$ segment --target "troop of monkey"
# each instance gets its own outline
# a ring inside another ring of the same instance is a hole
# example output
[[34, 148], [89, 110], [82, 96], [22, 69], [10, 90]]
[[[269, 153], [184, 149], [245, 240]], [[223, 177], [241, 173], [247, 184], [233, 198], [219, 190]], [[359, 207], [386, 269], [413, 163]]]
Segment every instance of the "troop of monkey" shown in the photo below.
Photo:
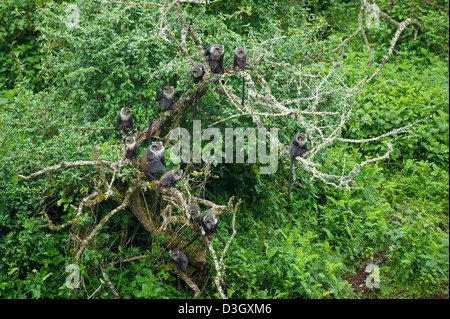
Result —
[[[166, 164], [164, 156], [164, 147], [162, 142], [158, 141], [151, 142], [151, 135], [153, 122], [160, 112], [165, 112], [173, 109], [174, 87], [166, 85], [159, 96], [155, 99], [159, 106], [152, 118], [149, 125], [148, 130], [147, 140], [150, 145], [144, 152], [141, 159], [141, 168], [145, 176], [154, 181], [158, 180], [157, 176], [159, 176], [159, 182], [157, 187], [153, 212], [153, 219], [156, 220], [156, 213], [159, 193], [161, 187], [168, 188], [175, 187], [177, 182], [181, 179], [183, 172], [181, 169], [173, 169], [166, 172]], [[170, 258], [176, 262], [178, 272], [182, 272], [187, 275], [188, 258], [183, 251], [185, 249], [199, 238], [201, 234], [208, 243], [215, 231], [219, 223], [219, 218], [215, 216], [211, 210], [207, 210], [201, 217], [199, 205], [192, 201], [189, 211], [191, 219], [195, 222], [194, 227], [197, 233], [185, 246], [179, 249], [170, 250]], [[296, 157], [303, 157], [308, 150], [307, 145], [307, 137], [303, 132], [295, 136], [291, 141], [289, 149], [290, 163], [288, 193], [289, 200], [292, 176], [293, 163]], [[219, 44], [212, 44], [204, 53], [212, 73], [217, 74], [224, 72], [223, 60], [224, 58], [224, 46]], [[130, 107], [123, 107], [118, 115], [115, 130], [130, 130], [134, 133], [133, 120]], [[233, 68], [238, 68], [244, 72], [247, 60], [247, 50], [243, 47], [238, 47], [234, 50], [233, 59]], [[125, 154], [126, 159], [132, 161], [137, 159], [138, 143], [134, 137], [126, 137]], [[194, 83], [198, 83], [202, 81], [205, 73], [205, 66], [201, 63], [197, 63], [191, 68], [191, 73], [194, 78]], [[193, 115], [195, 117], [197, 105], [199, 90], [195, 92]], [[244, 105], [245, 91], [245, 79], [243, 75], [242, 94], [241, 104]], [[188, 296], [188, 288], [186, 283], [186, 299]], [[119, 177], [122, 173], [122, 167], [119, 175]]]

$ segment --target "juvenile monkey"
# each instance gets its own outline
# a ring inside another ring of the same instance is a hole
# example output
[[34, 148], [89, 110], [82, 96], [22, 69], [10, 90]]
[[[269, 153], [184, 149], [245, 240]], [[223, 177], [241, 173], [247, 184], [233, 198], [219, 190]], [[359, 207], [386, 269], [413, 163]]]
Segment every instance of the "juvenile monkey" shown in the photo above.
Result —
[[171, 110], [173, 106], [174, 91], [174, 87], [169, 85], [165, 85], [163, 89], [159, 96], [156, 98], [155, 102], [157, 102], [159, 106], [150, 122], [148, 130], [148, 136], [147, 140], [149, 144], [151, 141], [151, 132], [152, 126], [154, 119], [158, 116], [161, 111], [164, 112]]
[[[171, 250], [169, 251], [170, 257], [171, 258], [176, 262], [178, 272], [181, 272], [187, 275], [188, 258], [187, 257], [185, 253], [180, 250], [176, 249], [175, 250]], [[186, 282], [185, 284], [185, 291], [186, 299], [188, 299], [188, 286]]]
[[126, 137], [126, 144], [125, 148], [126, 152], [126, 159], [133, 160], [135, 160], [137, 157], [138, 145], [134, 137]]
[[288, 196], [290, 200], [290, 194], [292, 175], [293, 165], [295, 158], [299, 156], [303, 157], [308, 150], [307, 145], [307, 138], [306, 134], [302, 133], [295, 135], [290, 144], [289, 150], [290, 160], [290, 169], [289, 173], [288, 192]]
[[[202, 81], [205, 73], [203, 64], [199, 63], [197, 63], [192, 67], [191, 72], [194, 78], [194, 83], [198, 83]], [[197, 90], [195, 94], [194, 102], [193, 115], [195, 118], [196, 112], [198, 97], [199, 90]]]
[[144, 152], [141, 159], [141, 168], [145, 176], [153, 180], [157, 180], [155, 174], [163, 175], [165, 172], [166, 174], [164, 152], [165, 149], [162, 142], [158, 141], [154, 141]]
[[129, 107], [125, 107], [121, 109], [121, 110], [118, 114], [116, 123], [115, 128], [116, 130], [120, 129], [124, 130], [129, 129], [131, 129], [131, 131], [134, 131], [133, 122], [133, 118], [131, 114], [131, 110]]
[[156, 219], [156, 211], [158, 200], [160, 188], [161, 186], [164, 187], [168, 188], [175, 187], [176, 182], [177, 182], [181, 179], [183, 172], [181, 169], [174, 169], [172, 170], [167, 172], [160, 178], [158, 186], [156, 192], [154, 209], [153, 214], [153, 218]]
[[190, 205], [190, 210], [189, 208], [190, 214], [191, 219], [196, 220], [200, 217], [200, 209], [197, 203], [193, 202]]
[[[233, 64], [233, 68], [239, 67], [241, 71], [245, 71], [245, 68], [247, 60], [247, 50], [243, 47], [237, 47], [234, 51]], [[242, 95], [242, 99], [241, 103], [242, 107], [244, 105], [245, 91], [245, 78], [243, 77]]]

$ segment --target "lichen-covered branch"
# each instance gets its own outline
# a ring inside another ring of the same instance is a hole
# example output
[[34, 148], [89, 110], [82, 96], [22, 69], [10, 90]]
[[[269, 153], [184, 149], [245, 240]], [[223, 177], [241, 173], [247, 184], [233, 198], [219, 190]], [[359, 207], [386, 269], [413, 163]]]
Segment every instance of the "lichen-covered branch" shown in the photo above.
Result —
[[75, 257], [77, 264], [79, 260], [82, 252], [90, 241], [95, 235], [103, 226], [107, 221], [119, 211], [125, 209], [128, 205], [130, 198], [130, 197], [134, 190], [134, 187], [130, 187], [127, 191], [127, 192], [123, 201], [120, 205], [106, 215], [101, 220], [97, 225], [86, 238], [81, 241], [81, 245]]
[[26, 176], [19, 174], [18, 173], [18, 177], [24, 180], [31, 180], [45, 173], [57, 170], [63, 168], [79, 167], [88, 166], [101, 166], [109, 168], [115, 171], [119, 170], [118, 169], [118, 163], [104, 160], [98, 161], [82, 161], [68, 162], [64, 162], [64, 161], [59, 164], [48, 167], [36, 172]]

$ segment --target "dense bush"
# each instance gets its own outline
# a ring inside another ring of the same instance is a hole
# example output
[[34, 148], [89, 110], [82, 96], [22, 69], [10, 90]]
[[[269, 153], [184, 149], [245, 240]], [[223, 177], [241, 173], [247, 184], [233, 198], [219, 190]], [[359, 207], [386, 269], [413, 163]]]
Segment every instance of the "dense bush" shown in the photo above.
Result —
[[[191, 88], [190, 66], [174, 44], [157, 34], [160, 12], [153, 6], [129, 6], [93, 1], [76, 1], [80, 14], [79, 27], [67, 28], [67, 3], [25, 0], [0, 4], [0, 239], [0, 297], [8, 298], [114, 298], [113, 292], [99, 281], [109, 278], [121, 298], [184, 298], [183, 292], [177, 289], [177, 277], [166, 267], [168, 255], [162, 244], [168, 239], [150, 235], [128, 209], [116, 214], [91, 241], [81, 258], [80, 269], [83, 280], [80, 289], [68, 289], [66, 266], [73, 262], [77, 240], [90, 232], [101, 218], [115, 207], [110, 200], [84, 210], [77, 225], [72, 225], [72, 230], [49, 231], [42, 212], [46, 211], [53, 221], [63, 223], [72, 219], [80, 202], [94, 185], [98, 172], [88, 167], [59, 170], [28, 182], [18, 178], [63, 161], [92, 160], [94, 146], [99, 160], [118, 161], [122, 153], [119, 131], [75, 131], [73, 127], [113, 127], [117, 112], [124, 106], [132, 106], [137, 129], [144, 129], [155, 110], [154, 100], [163, 85], [171, 84], [179, 94]], [[356, 144], [334, 143], [320, 159], [323, 167], [333, 174], [341, 174], [338, 164], [346, 155], [347, 167], [384, 153], [385, 141], [390, 141], [395, 149], [389, 159], [363, 167], [356, 177], [354, 189], [340, 190], [315, 179], [307, 172], [297, 169], [292, 202], [286, 196], [289, 161], [287, 156], [280, 156], [277, 174], [260, 176], [257, 164], [221, 164], [211, 167], [212, 176], [205, 186], [194, 188], [194, 195], [206, 194], [210, 200], [225, 205], [231, 196], [243, 199], [236, 218], [237, 234], [225, 258], [224, 287], [228, 296], [234, 298], [359, 298], [347, 279], [356, 274], [362, 265], [376, 255], [382, 255], [385, 262], [381, 268], [381, 288], [374, 293], [379, 297], [431, 297], [448, 291], [449, 227], [448, 165], [449, 123], [448, 72], [448, 14], [416, 0], [414, 15], [424, 25], [416, 40], [412, 28], [402, 35], [392, 58], [377, 77], [351, 101], [354, 112], [343, 130], [343, 137], [351, 139], [372, 138], [419, 120], [426, 119], [406, 133], [389, 136], [380, 143]], [[266, 52], [303, 73], [329, 72], [335, 62], [342, 62], [338, 71], [345, 83], [353, 83], [375, 70], [388, 48], [394, 29], [383, 22], [381, 28], [366, 31], [377, 62], [368, 68], [369, 55], [361, 38], [354, 38], [341, 56], [330, 51], [356, 30], [359, 6], [351, 1], [296, 1], [274, 2], [247, 0], [239, 3], [220, 1], [208, 5], [182, 4], [181, 14], [200, 36], [203, 46], [213, 43], [224, 43], [228, 63], [232, 60], [231, 49], [244, 43], [253, 59], [252, 66], [262, 72], [275, 97], [293, 98], [306, 96], [306, 90], [298, 93], [285, 83], [292, 79], [290, 72], [264, 60], [257, 48], [261, 42], [279, 37]], [[199, 118], [212, 123], [236, 113], [229, 99], [209, 89], [201, 100]], [[279, 139], [287, 145], [299, 125], [294, 118], [267, 117], [267, 127], [280, 127]], [[386, 1], [376, 3], [395, 19], [402, 21], [410, 15], [410, 1]], [[213, 262], [209, 260], [200, 286], [203, 298], [219, 298], [212, 280]], [[213, 243], [220, 252], [231, 234], [231, 216], [224, 216]], [[221, 130], [228, 126], [251, 127], [250, 117], [238, 117], [217, 125]], [[191, 130], [191, 108], [186, 107], [179, 124]], [[337, 97], [331, 96], [325, 105], [328, 111], [338, 110]], [[188, 36], [187, 51], [195, 53], [195, 42]], [[226, 78], [238, 92], [240, 79]], [[318, 83], [316, 78], [307, 78], [302, 83], [313, 86]], [[167, 15], [169, 23], [176, 21], [176, 15]], [[440, 5], [448, 7], [448, 1], [439, 1]], [[343, 84], [334, 79], [330, 86]], [[165, 127], [161, 137], [171, 128]]]

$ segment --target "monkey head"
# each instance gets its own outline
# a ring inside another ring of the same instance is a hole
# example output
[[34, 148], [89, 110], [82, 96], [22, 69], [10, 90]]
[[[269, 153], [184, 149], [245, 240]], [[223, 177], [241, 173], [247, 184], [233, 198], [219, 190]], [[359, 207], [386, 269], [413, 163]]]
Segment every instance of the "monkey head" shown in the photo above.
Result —
[[216, 225], [218, 224], [219, 218], [215, 217], [215, 216], [211, 211], [207, 211], [204, 215], [202, 219], [203, 219], [202, 223], [207, 229], [208, 234], [211, 230], [214, 230]]
[[132, 115], [131, 114], [131, 109], [129, 107], [125, 107], [121, 109], [121, 113], [126, 116]]
[[136, 142], [134, 137], [126, 137], [126, 140], [125, 141], [127, 145], [132, 145], [136, 143], [134, 142]]
[[191, 70], [191, 74], [193, 75], [195, 79], [201, 78], [204, 74], [204, 68], [203, 64], [199, 63], [197, 64], [195, 64]]
[[173, 95], [174, 91], [174, 87], [169, 85], [165, 85], [167, 86], [164, 86], [163, 91], [166, 96], [170, 96]]
[[172, 172], [173, 177], [175, 181], [176, 182], [180, 180], [182, 176], [183, 172], [183, 170], [181, 169], [173, 169]]
[[161, 149], [164, 153], [164, 147], [162, 142], [160, 141], [155, 141], [151, 144], [150, 148], [154, 153], [158, 153], [161, 152]]
[[297, 134], [295, 140], [296, 138], [296, 141], [300, 147], [303, 147], [306, 143], [307, 142], [307, 138], [306, 134], [302, 133], [298, 133], [300, 134]]
[[243, 47], [237, 47], [234, 52], [237, 57], [242, 58], [246, 55], [247, 55], [247, 50]]
[[192, 219], [197, 219], [200, 215], [200, 210], [198, 204], [193, 202], [190, 206], [190, 215]]
[[224, 46], [219, 44], [213, 44], [210, 50], [210, 54], [211, 54], [213, 58], [218, 58], [223, 55], [224, 55]]
[[169, 251], [170, 256], [173, 260], [177, 261], [180, 256], [180, 250], [176, 249], [172, 250]]

